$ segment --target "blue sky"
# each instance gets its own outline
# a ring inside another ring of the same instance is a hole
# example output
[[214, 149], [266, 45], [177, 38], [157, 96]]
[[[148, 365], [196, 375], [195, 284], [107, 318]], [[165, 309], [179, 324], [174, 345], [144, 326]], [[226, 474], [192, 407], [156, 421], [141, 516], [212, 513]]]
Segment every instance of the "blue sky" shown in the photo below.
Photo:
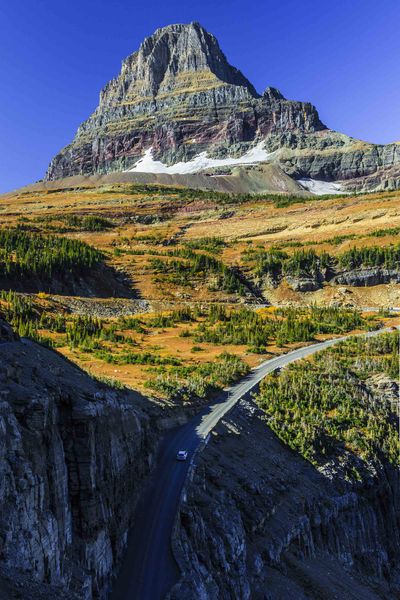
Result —
[[118, 73], [122, 59], [135, 50], [143, 39], [157, 28], [175, 22], [198, 21], [216, 36], [229, 61], [242, 70], [260, 92], [270, 85], [278, 87], [287, 98], [311, 101], [318, 108], [322, 120], [330, 127], [361, 139], [382, 144], [400, 139], [400, 37], [398, 30], [400, 19], [400, 0], [272, 0], [205, 0], [194, 2], [183, 0], [72, 0], [56, 2], [52, 0], [26, 0], [22, 2], [2, 2], [0, 9], [0, 193], [42, 178], [51, 157], [72, 139], [78, 126], [96, 107], [99, 91], [107, 81]]

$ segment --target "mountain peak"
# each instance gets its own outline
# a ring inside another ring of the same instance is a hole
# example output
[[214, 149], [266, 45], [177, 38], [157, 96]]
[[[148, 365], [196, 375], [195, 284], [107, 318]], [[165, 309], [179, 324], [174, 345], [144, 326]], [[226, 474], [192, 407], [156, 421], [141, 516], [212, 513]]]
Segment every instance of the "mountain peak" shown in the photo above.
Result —
[[[192, 84], [197, 88], [203, 79], [204, 85], [208, 87], [213, 79], [215, 86], [218, 82], [245, 87], [254, 98], [258, 96], [253, 86], [239, 70], [229, 64], [215, 37], [209, 33], [197, 22], [186, 24], [173, 24], [158, 29], [143, 41], [138, 51], [130, 55], [123, 63], [123, 69], [121, 75], [126, 75], [129, 85], [134, 82], [134, 94], [147, 95], [155, 97], [160, 93], [168, 93], [181, 88], [188, 89]], [[142, 88], [138, 89], [138, 82], [142, 82]]]
[[263, 96], [271, 101], [278, 100], [283, 100], [285, 99], [281, 92], [276, 88], [272, 87], [268, 86], [270, 87], [267, 87], [263, 94]]
[[[204, 27], [197, 21], [193, 21], [189, 23], [176, 23], [157, 28], [153, 34], [149, 37], [157, 36], [166, 32], [171, 32], [180, 33], [183, 31], [192, 29], [196, 30], [200, 30], [205, 33], [208, 33]], [[212, 34], [207, 34], [210, 35]], [[144, 38], [147, 39], [149, 38]]]

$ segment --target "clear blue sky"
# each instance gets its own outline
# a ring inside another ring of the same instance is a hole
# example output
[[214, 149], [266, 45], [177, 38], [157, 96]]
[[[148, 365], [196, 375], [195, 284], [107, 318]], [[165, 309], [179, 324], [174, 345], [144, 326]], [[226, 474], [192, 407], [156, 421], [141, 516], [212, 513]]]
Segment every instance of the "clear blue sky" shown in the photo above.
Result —
[[322, 119], [329, 127], [368, 141], [383, 143], [400, 140], [400, 0], [200, 0], [193, 2], [186, 0], [25, 0], [21, 2], [0, 2], [0, 193], [42, 178], [51, 157], [72, 139], [78, 126], [96, 107], [100, 88], [119, 72], [121, 60], [136, 49], [144, 37], [151, 34], [156, 28], [172, 23], [198, 21], [217, 37], [230, 62], [242, 70], [260, 92], [270, 85], [278, 87], [287, 98], [311, 101], [318, 109]]

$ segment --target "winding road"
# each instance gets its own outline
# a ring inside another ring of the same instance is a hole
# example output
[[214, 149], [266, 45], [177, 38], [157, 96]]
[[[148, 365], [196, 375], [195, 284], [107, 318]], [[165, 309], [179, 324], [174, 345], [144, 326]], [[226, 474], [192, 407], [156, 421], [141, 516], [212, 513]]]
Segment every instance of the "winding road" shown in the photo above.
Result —
[[[187, 423], [167, 433], [160, 446], [157, 464], [136, 509], [134, 526], [130, 534], [126, 555], [114, 589], [110, 600], [162, 600], [178, 580], [180, 573], [171, 549], [171, 535], [183, 488], [194, 455], [211, 431], [224, 415], [241, 399], [251, 392], [267, 374], [292, 362], [303, 358], [334, 345], [346, 337], [342, 337], [307, 346], [266, 361], [253, 370], [239, 382], [228, 389]], [[178, 462], [175, 457], [179, 449], [188, 449], [189, 457], [186, 462]], [[361, 334], [367, 337], [378, 335], [383, 330]]]

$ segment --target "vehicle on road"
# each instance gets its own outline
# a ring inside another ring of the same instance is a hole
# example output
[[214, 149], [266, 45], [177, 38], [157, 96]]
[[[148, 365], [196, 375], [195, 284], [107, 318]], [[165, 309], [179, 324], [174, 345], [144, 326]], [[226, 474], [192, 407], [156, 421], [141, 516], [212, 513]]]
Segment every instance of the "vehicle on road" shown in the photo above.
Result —
[[181, 451], [178, 451], [176, 458], [179, 461], [186, 461], [188, 456], [188, 451], [184, 450], [179, 450]]

